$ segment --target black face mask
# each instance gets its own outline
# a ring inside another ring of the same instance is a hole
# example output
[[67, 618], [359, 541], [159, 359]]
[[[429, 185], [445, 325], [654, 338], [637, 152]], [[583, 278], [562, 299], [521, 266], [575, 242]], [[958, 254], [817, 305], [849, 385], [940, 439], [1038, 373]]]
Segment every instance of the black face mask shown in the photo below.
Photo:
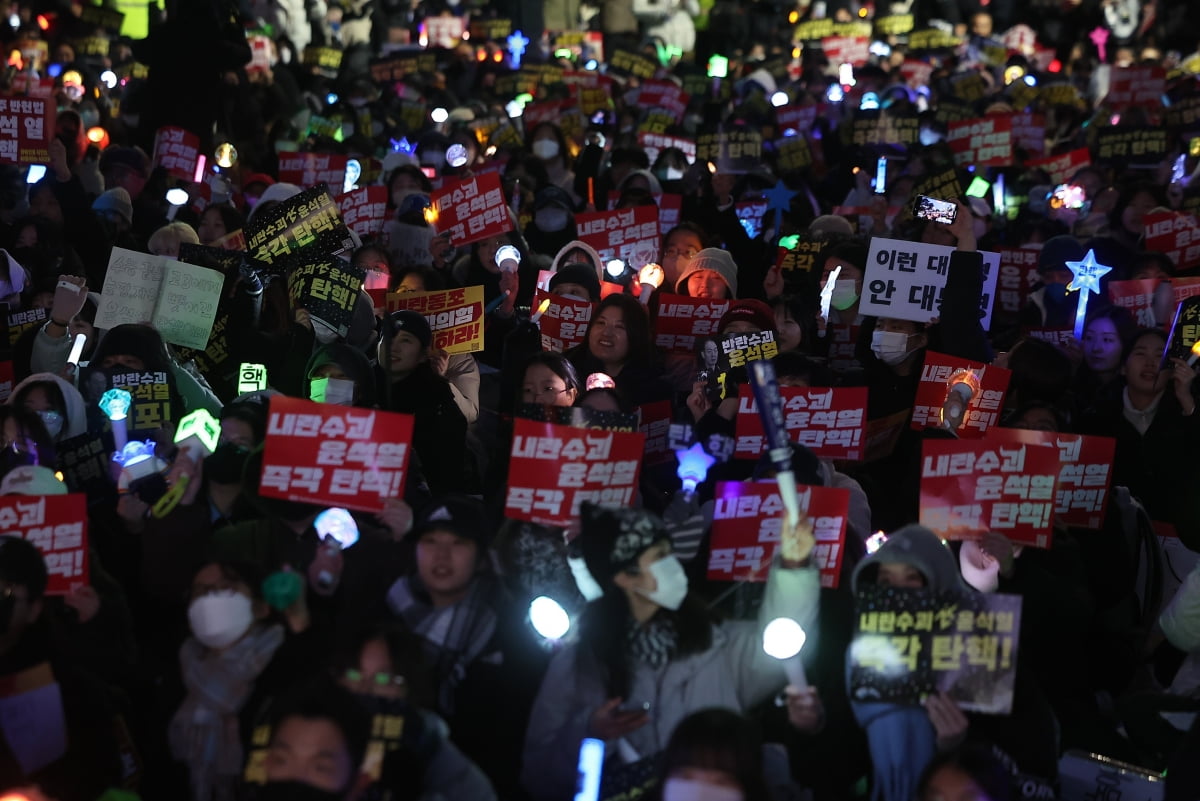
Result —
[[269, 782], [256, 788], [254, 796], [257, 801], [340, 801], [344, 797], [344, 793], [323, 790], [305, 782], [293, 781], [281, 781], [279, 782]]
[[203, 468], [204, 474], [210, 481], [220, 484], [235, 484], [241, 481], [249, 451], [235, 443], [225, 442], [218, 445], [212, 454], [205, 458]]

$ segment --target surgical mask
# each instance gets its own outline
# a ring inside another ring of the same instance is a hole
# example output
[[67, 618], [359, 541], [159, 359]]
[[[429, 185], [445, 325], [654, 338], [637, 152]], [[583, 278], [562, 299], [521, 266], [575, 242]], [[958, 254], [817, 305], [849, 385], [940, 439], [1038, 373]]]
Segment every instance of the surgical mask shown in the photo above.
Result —
[[888, 332], [877, 330], [873, 332], [871, 348], [875, 355], [887, 365], [894, 366], [904, 361], [908, 354], [908, 343], [909, 335], [898, 332]]
[[859, 299], [859, 295], [857, 291], [857, 282], [853, 279], [837, 279], [831, 294], [831, 305], [836, 309], [840, 311], [846, 310], [853, 306]]
[[668, 778], [664, 784], [662, 794], [663, 801], [743, 801], [744, 795], [740, 789], [725, 787], [694, 780], [678, 778]]
[[293, 780], [270, 782], [263, 784], [256, 789], [255, 796], [259, 801], [339, 801], [344, 797], [345, 793], [324, 790], [305, 782]]
[[656, 582], [656, 589], [652, 592], [641, 591], [643, 595], [661, 607], [673, 611], [679, 609], [688, 592], [688, 579], [681, 564], [676, 556], [670, 555], [651, 564], [649, 570]]
[[548, 160], [556, 157], [559, 153], [559, 145], [557, 141], [552, 139], [545, 139], [534, 141], [531, 148], [534, 155], [543, 160]]
[[63, 416], [58, 412], [51, 410], [45, 410], [37, 412], [49, 434], [51, 439], [57, 439], [63, 428], [64, 424]]
[[567, 210], [556, 207], [548, 207], [536, 211], [534, 215], [534, 221], [539, 230], [546, 232], [557, 232], [566, 228], [571, 216]]
[[245, 595], [234, 590], [224, 590], [202, 596], [192, 601], [188, 611], [189, 624], [195, 638], [207, 647], [215, 649], [226, 648], [240, 639], [254, 621], [251, 599]]
[[244, 467], [249, 451], [245, 448], [231, 442], [219, 443], [211, 455], [205, 458], [203, 466], [204, 473], [210, 481], [219, 484], [235, 484], [241, 481]]

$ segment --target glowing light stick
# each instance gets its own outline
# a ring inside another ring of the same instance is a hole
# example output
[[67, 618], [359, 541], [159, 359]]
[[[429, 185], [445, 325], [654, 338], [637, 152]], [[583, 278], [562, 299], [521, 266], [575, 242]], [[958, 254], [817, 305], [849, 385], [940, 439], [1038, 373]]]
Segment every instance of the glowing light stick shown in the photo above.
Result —
[[682, 481], [682, 487], [685, 493], [690, 493], [694, 492], [699, 483], [703, 482], [711, 466], [715, 463], [716, 459], [705, 451], [698, 441], [688, 449], [676, 451], [676, 457], [678, 462], [677, 475]]
[[662, 284], [665, 279], [665, 273], [662, 267], [654, 262], [646, 265], [639, 271], [638, 280], [641, 286], [641, 291], [639, 299], [643, 305], [647, 305], [653, 292]]
[[788, 677], [789, 684], [798, 689], [807, 689], [808, 685], [803, 665], [799, 655], [806, 640], [806, 635], [803, 629], [794, 619], [781, 617], [771, 621], [763, 630], [763, 646], [764, 652], [782, 662]]
[[181, 451], [186, 452], [193, 461], [197, 461], [211, 454], [216, 448], [220, 438], [221, 428], [219, 421], [210, 414], [207, 409], [201, 408], [183, 417], [180, 421], [175, 438], [175, 442]]
[[1094, 250], [1090, 249], [1082, 261], [1066, 261], [1066, 266], [1072, 273], [1074, 277], [1067, 287], [1068, 291], [1079, 291], [1075, 321], [1074, 334], [1076, 340], [1082, 340], [1089, 293], [1100, 293], [1099, 279], [1111, 271], [1111, 267], [1099, 264], [1095, 260]]
[[953, 373], [947, 381], [947, 394], [941, 410], [941, 420], [942, 426], [949, 430], [956, 430], [961, 424], [967, 408], [972, 398], [979, 392], [981, 377], [976, 375], [974, 371], [964, 368], [960, 368]]
[[126, 419], [132, 402], [132, 395], [125, 389], [110, 389], [103, 394], [98, 404], [101, 409], [111, 422], [116, 452], [123, 452], [127, 441]]
[[1194, 367], [1198, 360], [1200, 362], [1200, 339], [1191, 347], [1191, 356], [1188, 358], [1187, 363], [1189, 367]]
[[495, 257], [495, 262], [500, 271], [506, 273], [516, 273], [521, 262], [521, 255], [519, 250], [513, 245], [504, 245], [497, 250]]
[[793, 527], [799, 524], [800, 512], [796, 484], [791, 462], [791, 444], [788, 438], [784, 421], [782, 401], [773, 365], [770, 361], [760, 360], [748, 364], [750, 381], [764, 429], [765, 439], [768, 445], [768, 454], [774, 466], [781, 499], [788, 513], [788, 524]]
[[261, 391], [267, 388], [267, 371], [264, 365], [252, 363], [241, 363], [238, 375], [238, 394]]
[[555, 641], [562, 639], [569, 631], [571, 626], [570, 618], [566, 611], [558, 602], [547, 596], [538, 596], [532, 600], [529, 609], [530, 622], [539, 635], [548, 640]]
[[615, 279], [620, 278], [626, 269], [626, 263], [618, 259], [613, 259], [606, 263], [606, 272]]
[[838, 265], [831, 272], [820, 293], [820, 313], [822, 318], [828, 321], [829, 319], [832, 296], [836, 283], [842, 269], [842, 265]]
[[87, 335], [83, 333], [79, 333], [75, 337], [67, 362], [73, 366], [77, 366], [87, 341]]
[[551, 303], [550, 298], [547, 297], [541, 302], [534, 313], [530, 318], [530, 322], [536, 324], [548, 309]]

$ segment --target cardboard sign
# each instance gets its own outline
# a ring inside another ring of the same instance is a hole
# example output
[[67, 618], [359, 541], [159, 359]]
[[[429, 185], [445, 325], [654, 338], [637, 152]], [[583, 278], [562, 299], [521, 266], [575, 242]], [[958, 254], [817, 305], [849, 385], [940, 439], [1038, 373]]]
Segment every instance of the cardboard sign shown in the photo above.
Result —
[[456, 289], [424, 292], [389, 293], [387, 297], [388, 312], [406, 309], [417, 311], [425, 316], [433, 333], [433, 347], [444, 350], [451, 354], [477, 352], [483, 349], [484, 294], [482, 285]]
[[643, 464], [648, 467], [669, 463], [675, 456], [670, 448], [668, 435], [673, 417], [671, 402], [665, 400], [641, 405], [637, 410], [638, 420], [638, 430], [645, 438]]
[[255, 214], [243, 229], [248, 253], [259, 261], [271, 264], [303, 250], [305, 259], [332, 255], [353, 246], [353, 240], [339, 213], [337, 206], [324, 183], [305, 190], [274, 207]]
[[656, 206], [647, 205], [611, 211], [601, 211], [576, 215], [578, 238], [596, 250], [600, 256], [603, 263], [617, 258], [636, 269], [656, 261], [661, 237], [658, 224], [658, 210]]
[[762, 154], [762, 137], [757, 131], [747, 130], [733, 130], [719, 133], [701, 133], [697, 139], [697, 160], [714, 163], [720, 173], [739, 174], [753, 171], [761, 162]]
[[131, 371], [120, 367], [109, 369], [88, 366], [80, 368], [79, 389], [86, 403], [90, 431], [111, 430], [110, 423], [97, 404], [106, 390], [118, 388], [126, 390], [133, 396], [126, 422], [128, 440], [147, 439], [166, 423], [177, 420], [173, 402], [176, 392], [174, 376], [168, 371]]
[[290, 183], [303, 187], [310, 187], [322, 183], [340, 189], [344, 184], [348, 156], [328, 153], [298, 152], [280, 152], [278, 156], [279, 160], [279, 177], [281, 182]]
[[[775, 481], [759, 482], [716, 482], [713, 517], [707, 576], [708, 580], [765, 582], [781, 538], [783, 521], [786, 513]], [[846, 489], [798, 485], [799, 506], [811, 522], [816, 543], [811, 559], [819, 567], [821, 587], [838, 587], [849, 510], [850, 494]]]
[[634, 77], [644, 80], [651, 79], [657, 71], [657, 65], [649, 59], [643, 56], [623, 50], [615, 50], [610, 56], [608, 66], [608, 72], [625, 77]]
[[158, 129], [156, 133], [153, 154], [153, 164], [163, 167], [169, 175], [190, 182], [194, 179], [199, 154], [200, 140], [198, 136], [176, 126], [169, 126]]
[[[911, 320], [927, 323], [940, 314], [941, 299], [951, 258], [953, 247], [872, 237], [863, 287], [863, 297], [859, 307], [862, 315]], [[981, 252], [985, 271], [984, 286], [980, 308], [981, 322], [985, 329], [989, 327], [1000, 258], [998, 253]]]
[[641, 433], [597, 432], [521, 419], [516, 419], [510, 455], [509, 480], [505, 503], [505, 515], [511, 518], [565, 528], [578, 516], [580, 504], [585, 501], [601, 504], [631, 505], [637, 487], [645, 439]]
[[56, 105], [52, 100], [18, 96], [0, 92], [0, 163], [6, 162], [16, 164], [50, 164], [49, 145], [55, 133], [57, 112]]
[[731, 301], [725, 300], [718, 301], [686, 296], [665, 294], [660, 296], [658, 313], [654, 321], [655, 344], [669, 351], [692, 354], [696, 350], [697, 338], [714, 336], [720, 319], [729, 308]]
[[1002, 594], [969, 595], [870, 585], [858, 588], [856, 629], [850, 650], [850, 698], [854, 701], [917, 704], [936, 691], [948, 694], [962, 710], [1005, 716], [1011, 711], [1014, 693], [1022, 597]]
[[540, 332], [543, 350], [561, 353], [583, 342], [588, 325], [594, 312], [596, 304], [586, 301], [567, 298], [538, 289], [535, 294], [532, 307], [539, 310], [544, 299], [549, 299], [550, 304], [537, 322]]
[[44, 559], [49, 576], [45, 595], [65, 595], [77, 588], [87, 585], [89, 579], [86, 496], [79, 494], [52, 496], [17, 495], [0, 496], [0, 536], [13, 536], [23, 538], [38, 548]]
[[889, 110], [856, 109], [853, 113], [853, 118], [849, 126], [845, 129], [843, 140], [853, 145], [865, 146], [895, 144], [914, 145], [919, 144], [919, 121], [916, 115], [894, 113]]
[[870, 37], [863, 37], [834, 36], [822, 38], [821, 43], [822, 50], [831, 64], [851, 63], [855, 68], [864, 66], [870, 58]]
[[402, 56], [384, 58], [374, 61], [370, 65], [371, 80], [377, 83], [390, 85], [403, 80], [406, 76], [424, 73], [431, 74], [436, 71], [436, 55], [432, 53], [409, 53]]
[[1058, 185], [1068, 182], [1079, 170], [1091, 165], [1091, 152], [1086, 148], [1079, 148], [1063, 154], [1028, 160], [1025, 165], [1031, 169], [1040, 169], [1047, 173], [1051, 184]]
[[263, 458], [260, 492], [263, 496], [327, 506], [374, 512], [382, 510], [387, 499], [402, 497], [410, 460], [414, 419], [411, 415], [330, 405], [279, 395], [272, 398]]
[[1156, 109], [1161, 106], [1166, 87], [1166, 71], [1161, 65], [1147, 66], [1113, 67], [1110, 74], [1109, 90], [1104, 102], [1115, 111], [1121, 111], [1132, 106], [1150, 107]]
[[45, 308], [37, 308], [13, 312], [7, 316], [8, 336], [8, 345], [12, 345], [27, 331], [34, 328], [40, 328], [48, 318], [49, 310]]
[[1146, 243], [1146, 249], [1167, 254], [1175, 264], [1177, 270], [1185, 270], [1200, 266], [1200, 225], [1194, 215], [1170, 211], [1147, 213], [1143, 218]]
[[1152, 166], [1166, 158], [1170, 149], [1168, 133], [1164, 128], [1147, 128], [1128, 126], [1115, 126], [1097, 129], [1095, 144], [1092, 151], [1097, 162], [1126, 165]]
[[1040, 253], [1040, 248], [1001, 248], [998, 272], [998, 290], [996, 294], [996, 312], [1008, 316], [1018, 315], [1025, 304], [1032, 286], [1039, 280], [1037, 270]]
[[338, 259], [298, 264], [289, 271], [287, 281], [289, 298], [293, 308], [304, 308], [309, 312], [314, 323], [323, 322], [342, 339], [347, 335], [359, 291], [365, 279], [365, 269], [344, 260]]
[[656, 161], [660, 152], [667, 148], [677, 148], [683, 152], [688, 163], [692, 164], [696, 161], [697, 147], [694, 141], [686, 138], [658, 133], [642, 132], [637, 137], [639, 147], [646, 152], [651, 164]]
[[1115, 438], [1007, 428], [994, 428], [987, 434], [987, 442], [1014, 446], [1021, 443], [1058, 448], [1061, 466], [1056, 487], [1055, 502], [1055, 513], [1065, 525], [1097, 530], [1102, 527], [1109, 496], [1115, 447]]
[[345, 225], [364, 239], [375, 237], [380, 233], [387, 216], [387, 186], [368, 186], [340, 195], [337, 199], [337, 204]]
[[104, 286], [95, 319], [96, 326], [105, 329], [124, 324], [151, 323], [169, 343], [200, 350], [206, 348], [225, 278], [221, 273], [167, 258], [113, 247], [110, 256]]
[[460, 246], [502, 234], [512, 230], [513, 222], [505, 200], [500, 177], [497, 173], [489, 173], [478, 176], [449, 182], [432, 194], [431, 199], [433, 209], [431, 221], [439, 234], [448, 232], [453, 245]]
[[924, 440], [920, 496], [920, 523], [946, 539], [971, 539], [990, 531], [1003, 534], [1015, 544], [1046, 548], [1050, 546], [1057, 479], [1060, 469], [1059, 449], [1048, 446], [1021, 444], [1010, 447], [987, 440]]
[[1013, 163], [1012, 117], [989, 116], [984, 118], [952, 122], [948, 127], [947, 141], [955, 155], [955, 162], [960, 166], [974, 165], [978, 167], [1006, 166]]
[[[837, 460], [858, 461], [865, 455], [867, 391], [864, 387], [816, 388], [781, 387], [785, 426], [792, 440], [810, 449], [820, 458]], [[758, 459], [767, 449], [761, 418], [750, 385], [738, 387], [738, 407], [736, 421], [736, 440], [734, 457], [744, 459]]]
[[960, 370], [969, 370], [974, 375], [964, 380], [978, 382], [978, 387], [972, 395], [962, 424], [955, 433], [961, 438], [978, 439], [997, 424], [1011, 375], [1011, 370], [975, 362], [932, 351], [926, 351], [921, 377], [915, 397], [911, 427], [918, 431], [930, 426], [936, 427], [941, 424], [942, 410], [953, 379]]

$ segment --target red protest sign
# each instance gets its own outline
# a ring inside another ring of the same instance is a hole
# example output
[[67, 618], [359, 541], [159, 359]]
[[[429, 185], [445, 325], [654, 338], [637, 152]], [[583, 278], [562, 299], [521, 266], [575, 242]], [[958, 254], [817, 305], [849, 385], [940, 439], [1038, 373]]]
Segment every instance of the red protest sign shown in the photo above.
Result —
[[[781, 387], [780, 392], [783, 402], [785, 428], [792, 440], [807, 447], [821, 458], [855, 461], [863, 459], [866, 439], [867, 388], [862, 387], [826, 388], [802, 387]], [[750, 385], [740, 385], [738, 389], [739, 401], [736, 422], [735, 458], [758, 459], [767, 449], [762, 422]]]
[[417, 311], [425, 316], [433, 333], [433, 347], [446, 351], [451, 354], [477, 352], [483, 349], [483, 328], [484, 310], [482, 285], [455, 289], [421, 292], [391, 293], [387, 295], [387, 311], [391, 312], [405, 309]]
[[657, 111], [664, 111], [674, 116], [677, 123], [681, 120], [691, 97], [678, 85], [670, 81], [650, 79], [642, 82], [638, 88], [626, 96], [634, 95], [632, 105]]
[[857, 361], [856, 352], [857, 343], [861, 326], [839, 322], [832, 322], [828, 328], [830, 335], [830, 345], [828, 357], [830, 368], [836, 371], [843, 372], [861, 368]]
[[716, 336], [719, 320], [729, 308], [730, 301], [717, 301], [678, 295], [661, 295], [654, 327], [656, 345], [675, 352], [692, 353], [696, 350], [696, 337]]
[[449, 233], [452, 245], [463, 245], [505, 233], [514, 227], [503, 193], [499, 174], [493, 172], [447, 183], [432, 194], [432, 221], [438, 233]]
[[1028, 296], [1030, 289], [1038, 280], [1037, 267], [1041, 249], [1029, 248], [1001, 248], [996, 302], [998, 311], [1006, 315], [1018, 315], [1023, 307]]
[[1037, 327], [1022, 328], [1021, 335], [1048, 342], [1060, 347], [1067, 347], [1075, 340], [1074, 336], [1073, 329], [1069, 328], [1064, 329]]
[[1108, 94], [1104, 102], [1115, 111], [1120, 111], [1131, 106], [1143, 106], [1157, 109], [1161, 107], [1166, 81], [1166, 71], [1161, 65], [1144, 66], [1116, 67], [1112, 69]]
[[1011, 117], [996, 116], [950, 122], [948, 126], [947, 141], [955, 155], [956, 164], [961, 166], [974, 165], [978, 167], [993, 166], [1007, 166], [1013, 164], [1013, 121]]
[[155, 138], [153, 156], [153, 163], [163, 167], [171, 176], [190, 181], [194, 178], [199, 155], [200, 141], [198, 136], [176, 126], [169, 126], [158, 129]]
[[573, 89], [580, 110], [586, 115], [590, 116], [600, 110], [606, 110], [612, 105], [611, 94], [614, 81], [612, 77], [600, 74], [594, 71], [575, 71], [563, 73], [562, 80], [567, 86]]
[[1110, 282], [1108, 286], [1109, 297], [1113, 305], [1128, 309], [1140, 327], [1154, 327], [1156, 323], [1153, 308], [1153, 303], [1157, 287], [1164, 282], [1157, 278], [1140, 279]]
[[[779, 543], [785, 511], [775, 481], [763, 482], [718, 482], [715, 491], [713, 520], [707, 577], [711, 580], [764, 582]], [[838, 587], [849, 508], [850, 494], [847, 489], [797, 485], [800, 507], [812, 522], [816, 544], [812, 557], [820, 572], [821, 587]]]
[[969, 539], [990, 531], [1003, 534], [1014, 543], [1042, 548], [1049, 548], [1055, 500], [1055, 487], [1059, 470], [1059, 451], [1055, 448], [1042, 445], [1019, 444], [1010, 448], [994, 441], [961, 440], [924, 440], [920, 492], [920, 523], [947, 539]]
[[1023, 444], [1047, 446], [1058, 449], [1060, 464], [1055, 496], [1055, 513], [1065, 525], [1097, 530], [1102, 526], [1107, 505], [1115, 447], [1115, 438], [1008, 428], [995, 428], [987, 434], [986, 442], [1012, 446]]
[[50, 163], [49, 145], [55, 133], [56, 123], [56, 106], [53, 100], [33, 97], [21, 97], [10, 94], [0, 94], [0, 162], [23, 164], [37, 163], [46, 164]]
[[7, 403], [14, 386], [14, 368], [11, 360], [0, 362], [0, 403]]
[[645, 438], [644, 456], [643, 463], [647, 466], [654, 466], [668, 462], [674, 457], [669, 445], [668, 434], [673, 415], [670, 401], [665, 400], [641, 405], [637, 410], [639, 421], [638, 429]]
[[645, 439], [641, 433], [589, 430], [517, 418], [515, 422], [505, 506], [505, 516], [546, 525], [567, 527], [578, 514], [582, 502], [624, 505], [631, 504], [637, 485]]
[[[664, 236], [681, 222], [682, 200], [682, 195], [673, 193], [656, 193], [653, 197], [658, 208], [659, 235]], [[621, 192], [609, 191], [607, 205], [611, 208], [615, 207], [619, 201]]]
[[381, 511], [386, 499], [402, 497], [409, 463], [414, 419], [411, 415], [338, 406], [279, 395], [272, 399], [262, 467], [260, 492], [263, 496], [366, 511]]
[[870, 56], [870, 38], [854, 36], [833, 36], [821, 39], [821, 47], [830, 64], [851, 63], [855, 68], [865, 66]]
[[929, 84], [933, 69], [933, 65], [929, 62], [913, 59], [906, 59], [901, 63], [900, 70], [908, 86], [915, 89]]
[[927, 350], [914, 404], [911, 428], [920, 430], [930, 426], [939, 426], [942, 421], [942, 410], [952, 386], [962, 380], [974, 389], [962, 424], [957, 430], [958, 437], [980, 439], [987, 430], [997, 423], [1012, 371]]
[[604, 262], [618, 258], [635, 269], [656, 261], [661, 236], [658, 225], [658, 209], [653, 204], [611, 211], [601, 211], [576, 215], [578, 238], [596, 250]]
[[1166, 211], [1145, 214], [1143, 218], [1146, 244], [1147, 250], [1164, 253], [1170, 257], [1178, 270], [1189, 269], [1200, 265], [1200, 225], [1194, 215], [1178, 212]]
[[1045, 151], [1045, 121], [1043, 115], [1027, 112], [1018, 112], [1010, 115], [1012, 132], [1012, 140], [1015, 147], [1023, 150], [1027, 156], [1042, 157]]
[[426, 40], [421, 42], [422, 46], [451, 49], [460, 44], [466, 31], [463, 17], [445, 14], [440, 16], [427, 16], [422, 24]]
[[280, 152], [278, 156], [279, 162], [279, 178], [281, 182], [290, 183], [307, 188], [323, 183], [336, 190], [344, 185], [348, 156], [335, 154], [306, 152]]
[[550, 303], [537, 322], [541, 335], [542, 349], [561, 353], [570, 348], [583, 342], [585, 333], [595, 308], [596, 304], [586, 301], [563, 297], [540, 289], [534, 294], [533, 309], [540, 309], [543, 300], [549, 299]]
[[574, 105], [567, 101], [545, 101], [547, 102], [531, 103], [524, 106], [521, 116], [523, 124], [526, 130], [532, 131], [536, 126], [544, 122], [556, 122], [567, 106]]
[[0, 536], [15, 536], [27, 540], [41, 551], [48, 572], [47, 595], [65, 595], [77, 588], [88, 585], [89, 579], [87, 524], [87, 496], [81, 492], [56, 496], [10, 495], [0, 497]]
[[373, 237], [380, 232], [386, 219], [387, 186], [369, 186], [340, 195], [335, 199], [345, 225], [363, 238]]
[[1091, 158], [1090, 151], [1086, 148], [1080, 148], [1063, 154], [1025, 161], [1025, 167], [1032, 169], [1040, 169], [1046, 172], [1052, 184], [1056, 185], [1065, 183], [1081, 169], [1091, 164]]
[[646, 152], [650, 162], [654, 163], [660, 151], [667, 148], [677, 148], [683, 151], [689, 164], [694, 163], [696, 156], [696, 144], [694, 140], [670, 135], [650, 132], [638, 132], [637, 137], [639, 146]]

